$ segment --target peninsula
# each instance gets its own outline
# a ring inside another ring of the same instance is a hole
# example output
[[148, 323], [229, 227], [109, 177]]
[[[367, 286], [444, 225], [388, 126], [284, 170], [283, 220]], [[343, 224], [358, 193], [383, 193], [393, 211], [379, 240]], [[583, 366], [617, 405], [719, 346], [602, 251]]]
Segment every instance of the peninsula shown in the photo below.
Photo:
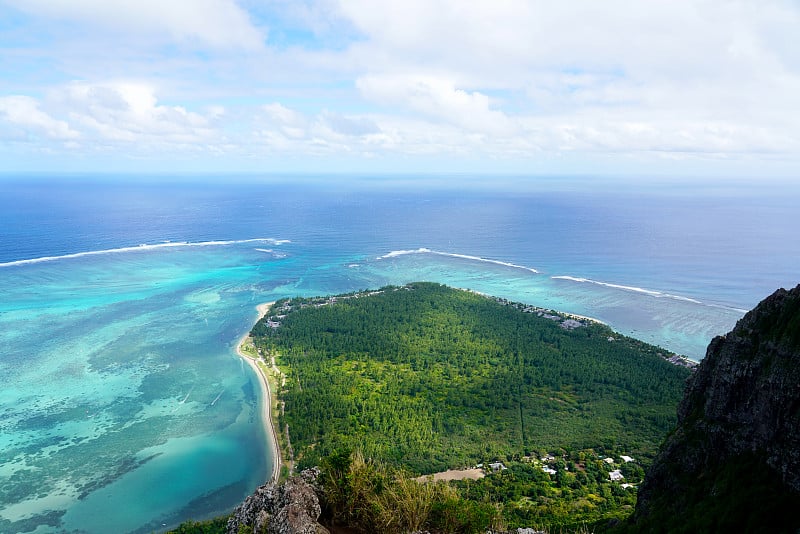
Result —
[[[348, 532], [510, 533], [525, 530], [597, 532], [795, 531], [799, 522], [793, 511], [800, 500], [798, 477], [797, 359], [800, 354], [800, 288], [777, 291], [745, 316], [729, 334], [712, 339], [704, 361], [692, 372], [661, 349], [610, 332], [606, 326], [547, 310], [536, 310], [427, 282], [344, 295], [279, 300], [253, 328], [252, 350], [275, 359], [290, 373], [279, 394], [288, 407], [279, 422], [283, 428], [295, 423], [299, 465], [315, 465], [279, 486], [262, 485], [228, 517], [182, 525], [180, 533], [319, 532], [345, 525]], [[414, 476], [435, 469], [437, 462], [460, 467], [478, 458], [469, 481], [459, 476]], [[660, 416], [662, 406], [675, 408], [675, 392], [681, 401], [677, 428]], [[400, 440], [398, 429], [410, 436], [415, 430], [425, 435], [421, 457], [411, 440]], [[648, 435], [663, 425], [673, 428], [654, 462], [651, 453], [665, 435]], [[607, 433], [580, 433], [584, 425], [598, 420]], [[478, 424], [483, 433], [473, 441], [469, 426]], [[686, 394], [671, 378], [688, 379]], [[558, 348], [557, 357], [546, 359], [547, 347]], [[637, 433], [613, 426], [615, 417]], [[489, 382], [485, 398], [473, 398]], [[384, 447], [386, 433], [394, 440]], [[552, 438], [563, 445], [546, 444]]]
[[[462, 496], [446, 505], [476, 512], [476, 527], [497, 514], [480, 499], [480, 494], [502, 504], [502, 521], [511, 526], [542, 525], [561, 529], [627, 517], [635, 503], [635, 488], [675, 419], [675, 410], [690, 370], [666, 361], [674, 355], [663, 349], [623, 336], [596, 321], [431, 283], [415, 283], [347, 294], [278, 300], [251, 330], [251, 352], [279, 366], [286, 378], [277, 394], [284, 408], [275, 420], [282, 435], [289, 427], [297, 471], [319, 465], [325, 473], [377, 462], [379, 472], [412, 478], [453, 469], [483, 469], [487, 476], [479, 480], [451, 482]], [[342, 481], [357, 475], [340, 472]]]

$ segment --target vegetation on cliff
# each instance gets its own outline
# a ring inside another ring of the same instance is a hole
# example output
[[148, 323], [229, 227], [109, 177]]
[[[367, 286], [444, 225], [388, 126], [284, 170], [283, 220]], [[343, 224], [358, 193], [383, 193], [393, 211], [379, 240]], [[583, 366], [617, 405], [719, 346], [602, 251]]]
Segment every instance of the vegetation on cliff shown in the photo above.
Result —
[[629, 484], [611, 480], [609, 473], [617, 471], [630, 482], [639, 482], [643, 474], [642, 467], [633, 462], [611, 466], [590, 452], [580, 452], [551, 458], [547, 461], [506, 462], [502, 467], [477, 480], [467, 479], [447, 482], [421, 481], [413, 478], [407, 470], [370, 459], [366, 460], [357, 452], [349, 455], [342, 452], [323, 459], [322, 469], [324, 485], [323, 500], [325, 515], [328, 522], [356, 527], [363, 532], [389, 532], [398, 533], [422, 530], [438, 533], [483, 533], [488, 530], [503, 532], [521, 527], [545, 528], [552, 532], [574, 532], [624, 519], [632, 512], [636, 497], [635, 489]]
[[332, 525], [343, 525], [361, 532], [396, 534], [425, 530], [441, 533], [482, 532], [500, 527], [502, 523], [499, 507], [486, 500], [473, 500], [463, 497], [451, 486], [443, 482], [435, 483], [421, 483], [411, 477], [408, 471], [382, 462], [364, 458], [358, 451], [353, 453], [339, 452], [325, 459], [321, 468], [322, 501], [327, 522]]
[[796, 532], [800, 526], [797, 510], [800, 505], [800, 336], [800, 285], [789, 291], [778, 290], [741, 319], [729, 334], [712, 339], [705, 358], [687, 385], [685, 396], [679, 407], [677, 427], [669, 436], [642, 485], [634, 521], [628, 526], [631, 531], [674, 532]]

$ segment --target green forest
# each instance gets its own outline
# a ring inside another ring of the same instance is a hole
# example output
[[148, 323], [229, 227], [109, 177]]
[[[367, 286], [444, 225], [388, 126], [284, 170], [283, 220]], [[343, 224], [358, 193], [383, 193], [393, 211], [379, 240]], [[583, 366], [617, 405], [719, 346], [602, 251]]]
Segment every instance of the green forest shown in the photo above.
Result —
[[282, 432], [288, 424], [298, 467], [318, 465], [321, 459], [339, 450], [360, 450], [364, 455], [423, 474], [495, 460], [516, 460], [532, 454], [590, 449], [628, 454], [647, 461], [675, 422], [675, 409], [690, 371], [665, 361], [666, 350], [617, 334], [604, 325], [518, 304], [432, 283], [415, 283], [404, 286], [330, 297], [279, 300], [251, 332], [261, 355], [273, 356], [288, 378], [279, 395], [286, 408], [277, 421]]
[[[636, 504], [636, 489], [661, 442], [674, 425], [676, 408], [691, 370], [666, 361], [673, 353], [619, 334], [595, 321], [430, 283], [415, 283], [335, 296], [278, 300], [250, 332], [256, 349], [269, 363], [273, 358], [287, 379], [276, 393], [282, 407], [277, 420], [281, 436], [289, 434], [295, 468], [321, 466], [323, 522], [348, 526], [349, 531], [401, 533], [423, 529], [437, 533], [476, 533], [531, 526], [552, 533], [602, 531], [622, 525]], [[420, 483], [415, 477], [445, 470], [483, 465], [486, 476], [477, 480]], [[184, 524], [180, 532], [211, 533], [224, 531], [224, 522]]]

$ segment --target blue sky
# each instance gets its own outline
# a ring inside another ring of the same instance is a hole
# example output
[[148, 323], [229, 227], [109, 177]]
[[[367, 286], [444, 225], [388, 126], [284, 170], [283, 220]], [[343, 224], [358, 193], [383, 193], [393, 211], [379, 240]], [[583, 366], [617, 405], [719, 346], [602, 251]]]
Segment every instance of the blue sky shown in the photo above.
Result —
[[800, 166], [800, 4], [793, 1], [587, 1], [301, 0], [0, 0], [0, 171], [373, 172], [484, 172], [489, 173], [797, 177]]

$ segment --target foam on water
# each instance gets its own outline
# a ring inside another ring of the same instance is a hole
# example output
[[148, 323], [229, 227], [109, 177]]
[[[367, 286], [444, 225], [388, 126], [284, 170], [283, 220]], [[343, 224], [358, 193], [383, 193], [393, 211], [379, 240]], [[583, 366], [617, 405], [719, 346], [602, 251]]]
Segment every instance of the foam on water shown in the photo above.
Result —
[[224, 246], [249, 243], [268, 243], [276, 246], [292, 242], [285, 239], [262, 238], [251, 238], [253, 239], [233, 240], [225, 240], [194, 242], [188, 242], [184, 241], [178, 242], [167, 241], [155, 244], [141, 244], [137, 246], [122, 247], [110, 249], [96, 250], [80, 252], [55, 256], [46, 256], [35, 258], [18, 260], [0, 263], [0, 267], [9, 267], [62, 260], [80, 258], [90, 256], [136, 252], [150, 251], [168, 248], [201, 247], [207, 247]]
[[[209, 187], [175, 186], [166, 196], [162, 188], [134, 184], [77, 186], [49, 184], [32, 190], [0, 187], [0, 401], [0, 532], [149, 532], [229, 510], [266, 478], [270, 465], [257, 407], [261, 388], [233, 349], [256, 317], [255, 304], [285, 297], [327, 294], [426, 280], [599, 319], [622, 332], [699, 359], [712, 336], [728, 331], [744, 311], [777, 287], [795, 282], [800, 247], [793, 230], [799, 226], [798, 198], [782, 193], [756, 207], [749, 199], [677, 198], [613, 190], [604, 195], [546, 194], [508, 195], [417, 192], [335, 192], [269, 184]], [[253, 234], [282, 237], [253, 239]]]
[[563, 275], [550, 276], [555, 280], [566, 280], [579, 283], [584, 283], [593, 284], [610, 288], [639, 293], [651, 296], [657, 298], [665, 298], [683, 301], [705, 306], [716, 307], [739, 313], [746, 313], [747, 310], [731, 306], [726, 306], [718, 304], [703, 302], [697, 299], [656, 290], [646, 289], [637, 287], [598, 281], [586, 278]]
[[[256, 269], [269, 273], [269, 264], [252, 264], [249, 241], [207, 253], [215, 247], [155, 247], [146, 261], [146, 268], [131, 269], [129, 262], [139, 250], [81, 257], [72, 270], [64, 270], [59, 262], [33, 262], [5, 272], [0, 284], [6, 297], [0, 305], [0, 318], [6, 342], [0, 362], [0, 414], [0, 531], [11, 532], [37, 527], [37, 532], [129, 532], [158, 520], [171, 525], [190, 516], [179, 514], [190, 502], [207, 502], [190, 512], [197, 517], [228, 510], [265, 478], [269, 464], [255, 402], [259, 394], [249, 373], [241, 374], [232, 346], [252, 322], [251, 291], [269, 291], [269, 281], [260, 284]], [[201, 457], [167, 448], [157, 453], [165, 459], [156, 462], [143, 453], [170, 439], [187, 439], [222, 467], [208, 470]], [[41, 290], [51, 290], [52, 307], [19, 287], [18, 279], [49, 279]], [[148, 501], [148, 508], [134, 506], [106, 507], [103, 503], [117, 500]], [[46, 527], [58, 513], [61, 527]], [[185, 469], [186, 461], [195, 464], [197, 471]], [[87, 298], [81, 294], [83, 289], [97, 295]], [[183, 480], [167, 482], [179, 473]], [[203, 496], [221, 492], [211, 500]]]
[[[587, 278], [564, 275], [553, 275], [549, 277], [554, 280], [566, 280], [571, 282], [592, 284], [609, 288], [638, 293], [657, 298], [665, 298], [677, 300], [713, 307], [718, 307], [736, 312], [743, 313], [747, 311], [739, 308], [710, 303], [705, 303], [697, 299], [685, 296], [673, 294], [667, 292], [620, 284], [599, 281]], [[406, 250], [395, 250], [377, 257], [376, 260], [385, 260], [410, 255], [426, 254], [443, 256], [471, 261], [489, 263], [511, 268], [529, 271], [535, 274], [542, 274], [537, 269], [507, 262], [460, 253], [438, 251], [423, 247], [418, 249]]]
[[[661, 292], [547, 277], [524, 265], [460, 252], [440, 252], [433, 248], [401, 249], [382, 255], [336, 253], [332, 248], [312, 258], [302, 246], [290, 245], [291, 261], [258, 251], [251, 240], [226, 240], [186, 246], [154, 246], [142, 257], [139, 247], [117, 248], [111, 253], [71, 255], [69, 264], [56, 261], [18, 263], [0, 279], [5, 299], [0, 305], [0, 322], [6, 349], [0, 362], [0, 375], [9, 386], [0, 390], [0, 488], [0, 530], [19, 530], [36, 524], [39, 534], [75, 529], [88, 532], [153, 530], [192, 517], [197, 518], [227, 510], [265, 479], [269, 461], [255, 403], [259, 393], [247, 368], [233, 354], [233, 346], [255, 317], [254, 304], [287, 296], [332, 293], [420, 280], [429, 280], [597, 318], [627, 332], [696, 357], [711, 328], [716, 334], [721, 324], [692, 299], [658, 299]], [[45, 485], [44, 473], [54, 482], [44, 494], [30, 489]], [[59, 514], [59, 528], [46, 527], [53, 513]], [[656, 308], [646, 301], [671, 303]], [[118, 511], [98, 516], [98, 509]], [[723, 322], [732, 317], [719, 309]], [[125, 508], [123, 501], [142, 503]]]
[[431, 280], [488, 294], [580, 315], [594, 317], [622, 333], [636, 337], [697, 360], [703, 357], [707, 343], [714, 336], [728, 331], [741, 316], [741, 312], [724, 306], [705, 305], [697, 299], [676, 297], [664, 292], [613, 284], [587, 284], [566, 276], [541, 276], [521, 271], [514, 277], [508, 271], [487, 269], [484, 262], [464, 261], [463, 255], [450, 254], [434, 256], [413, 252], [382, 256], [366, 265], [374, 275], [382, 276], [385, 283], [400, 284], [416, 280]]
[[392, 251], [377, 258], [378, 259], [388, 259], [411, 254], [428, 254], [444, 256], [494, 264], [507, 267], [529, 271], [536, 274], [540, 273], [536, 269], [508, 262], [466, 254], [446, 252], [439, 251], [426, 248], [421, 248], [413, 250], [400, 250]]

